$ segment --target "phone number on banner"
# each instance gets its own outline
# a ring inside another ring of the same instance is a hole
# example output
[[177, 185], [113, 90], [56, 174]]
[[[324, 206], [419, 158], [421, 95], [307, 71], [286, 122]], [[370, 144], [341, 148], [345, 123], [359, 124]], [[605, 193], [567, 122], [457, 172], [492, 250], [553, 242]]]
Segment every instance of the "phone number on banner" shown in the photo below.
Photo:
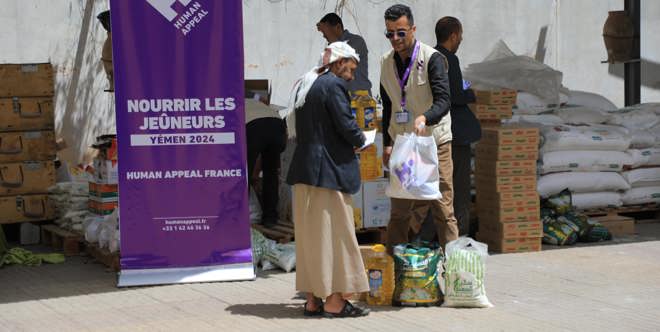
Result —
[[235, 133], [231, 132], [232, 133], [206, 133], [184, 134], [150, 134], [131, 135], [131, 146], [160, 146], [183, 145], [210, 145], [235, 144]]

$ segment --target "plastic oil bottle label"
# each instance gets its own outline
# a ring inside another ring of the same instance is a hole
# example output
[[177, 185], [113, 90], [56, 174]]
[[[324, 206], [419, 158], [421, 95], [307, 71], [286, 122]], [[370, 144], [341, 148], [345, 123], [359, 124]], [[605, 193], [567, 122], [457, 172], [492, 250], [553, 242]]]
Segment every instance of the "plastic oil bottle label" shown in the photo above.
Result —
[[383, 271], [378, 269], [368, 269], [369, 285], [370, 291], [369, 295], [372, 297], [380, 297], [383, 283]]

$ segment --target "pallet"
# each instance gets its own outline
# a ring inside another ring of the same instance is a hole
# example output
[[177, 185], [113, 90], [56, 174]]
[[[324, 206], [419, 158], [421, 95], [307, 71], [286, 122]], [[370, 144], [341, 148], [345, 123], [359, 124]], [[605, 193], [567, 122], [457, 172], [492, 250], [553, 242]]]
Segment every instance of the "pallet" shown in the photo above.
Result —
[[582, 210], [578, 211], [590, 217], [601, 216], [612, 216], [610, 217], [620, 216], [628, 214], [655, 213], [656, 219], [660, 218], [660, 204], [654, 203], [649, 203], [647, 204], [625, 206], [614, 208], [602, 208]]
[[356, 236], [359, 244], [386, 244], [386, 228], [378, 228], [356, 229]]
[[90, 256], [96, 261], [104, 265], [110, 269], [116, 272], [120, 272], [120, 258], [119, 253], [112, 253], [107, 249], [98, 247], [98, 244], [86, 243], [85, 252]]
[[53, 224], [41, 226], [41, 237], [43, 245], [49, 245], [55, 249], [63, 251], [65, 256], [72, 256], [80, 254], [80, 246], [82, 238], [82, 235], [63, 229], [58, 226]]
[[252, 228], [262, 233], [265, 237], [275, 241], [279, 243], [288, 243], [294, 241], [295, 234], [293, 224], [284, 222], [278, 222], [275, 226], [271, 227], [266, 227], [260, 224], [252, 224]]

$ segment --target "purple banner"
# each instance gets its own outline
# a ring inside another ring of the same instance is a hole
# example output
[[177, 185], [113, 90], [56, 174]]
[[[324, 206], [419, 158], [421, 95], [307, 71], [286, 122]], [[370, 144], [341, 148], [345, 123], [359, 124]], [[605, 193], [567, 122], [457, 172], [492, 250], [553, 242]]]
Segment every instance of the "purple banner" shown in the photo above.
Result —
[[254, 279], [250, 244], [244, 115], [242, 0], [111, 0], [112, 33], [118, 143], [121, 247], [121, 261], [120, 286], [199, 281]]

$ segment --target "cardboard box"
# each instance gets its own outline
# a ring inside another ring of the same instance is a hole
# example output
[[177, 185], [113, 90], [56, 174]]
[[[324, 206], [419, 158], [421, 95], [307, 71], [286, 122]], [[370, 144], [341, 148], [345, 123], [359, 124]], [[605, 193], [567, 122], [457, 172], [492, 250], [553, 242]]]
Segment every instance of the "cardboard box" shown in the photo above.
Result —
[[612, 235], [616, 236], [631, 235], [635, 235], [635, 219], [630, 217], [620, 216], [617, 215], [615, 216], [590, 217], [592, 218], [589, 218], [600, 223], [608, 229]]
[[477, 235], [477, 240], [488, 244], [490, 251], [505, 253], [528, 252], [540, 251], [542, 247], [542, 238], [538, 237], [524, 238], [516, 238], [506, 239], [500, 238], [495, 234], [480, 231]]
[[12, 97], [16, 96], [23, 97], [45, 97], [54, 95], [54, 77], [53, 68], [50, 63], [41, 63], [39, 64], [0, 64], [0, 97]]
[[513, 114], [512, 109], [512, 105], [498, 105], [476, 104], [469, 104], [468, 106], [475, 115], [477, 119], [482, 120], [494, 120], [507, 119], [512, 118]]
[[94, 172], [94, 181], [98, 184], [118, 184], [118, 162], [116, 161], [100, 159], [101, 158], [95, 158], [93, 162]]
[[537, 187], [536, 176], [502, 177], [487, 177], [477, 174], [476, 179], [476, 188], [477, 192], [481, 191], [488, 192], [501, 192], [524, 191], [536, 191]]
[[538, 146], [539, 142], [539, 132], [538, 128], [530, 127], [525, 127], [518, 125], [510, 125], [505, 125], [496, 127], [492, 126], [482, 127], [482, 136], [480, 143], [488, 145], [531, 145]]
[[8, 132], [0, 133], [0, 163], [6, 163], [28, 161], [33, 161], [54, 160], [56, 155], [56, 145], [54, 131], [31, 131], [29, 132]]
[[358, 193], [352, 195], [352, 202], [354, 222], [355, 228], [359, 229], [363, 228], [363, 192], [361, 187]]
[[246, 96], [249, 96], [249, 98], [253, 98], [254, 94], [258, 94], [265, 99], [266, 104], [270, 104], [271, 91], [270, 87], [269, 80], [265, 79], [244, 79], [244, 85]]
[[508, 239], [519, 238], [539, 238], [543, 237], [543, 227], [541, 221], [528, 221], [526, 222], [519, 222], [495, 223], [479, 222], [479, 228], [480, 232], [492, 234], [497, 238], [504, 238]]
[[364, 228], [386, 227], [390, 219], [391, 200], [385, 193], [386, 189], [389, 183], [388, 178], [379, 180], [363, 182], [363, 224]]
[[112, 213], [118, 206], [118, 202], [115, 201], [107, 202], [98, 201], [90, 199], [88, 203], [89, 211], [96, 214], [101, 215], [107, 215], [112, 214]]
[[31, 97], [25, 98], [13, 97], [15, 98], [0, 98], [0, 131], [16, 131], [39, 130], [54, 129], [54, 106], [51, 97], [40, 98], [40, 97], [35, 98]]
[[505, 89], [499, 90], [474, 90], [475, 95], [477, 104], [502, 105], [512, 105], [516, 104], [517, 94], [517, 90]]
[[475, 152], [475, 157], [480, 159], [501, 160], [537, 160], [539, 155], [537, 146], [516, 145], [508, 146], [488, 145], [479, 143], [476, 147]]
[[52, 202], [48, 200], [48, 195], [22, 195], [20, 196], [12, 196], [0, 197], [0, 224], [39, 221], [54, 219], [55, 215], [55, 210]]
[[56, 178], [54, 162], [49, 161], [43, 162], [30, 162], [16, 163], [0, 164], [0, 196], [27, 194], [48, 194], [48, 188], [55, 184]]
[[506, 200], [501, 200], [496, 197], [489, 196], [477, 193], [477, 203], [479, 207], [485, 208], [500, 209], [519, 208], [536, 207], [540, 206], [540, 200], [538, 196], [524, 199]]
[[477, 205], [477, 213], [480, 223], [494, 223], [519, 222], [540, 221], [540, 210], [539, 206], [515, 207], [499, 207], [497, 208]]
[[118, 184], [100, 184], [93, 182], [89, 182], [89, 195], [99, 197], [118, 197]]
[[362, 181], [366, 181], [378, 179], [384, 177], [382, 157], [383, 151], [383, 137], [381, 133], [377, 133], [376, 136], [375, 143], [368, 147], [358, 153], [358, 157], [360, 161], [360, 172]]
[[475, 158], [475, 173], [482, 174], [489, 176], [514, 176], [533, 175], [537, 174], [537, 160], [499, 160]]
[[504, 192], [497, 192], [493, 190], [487, 190], [487, 188], [477, 188], [477, 197], [482, 197], [498, 201], [528, 200], [538, 200], [539, 198], [538, 192], [535, 190], [522, 191]]

